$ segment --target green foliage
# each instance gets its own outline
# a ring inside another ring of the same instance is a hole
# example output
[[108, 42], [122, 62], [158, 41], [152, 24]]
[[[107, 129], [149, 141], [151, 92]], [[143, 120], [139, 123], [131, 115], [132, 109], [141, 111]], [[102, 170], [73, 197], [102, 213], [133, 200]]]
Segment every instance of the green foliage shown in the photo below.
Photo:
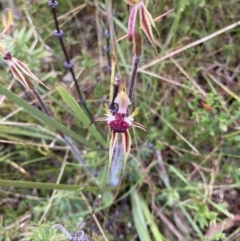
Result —
[[[134, 120], [146, 126], [148, 133], [130, 129], [133, 143], [118, 199], [112, 204], [112, 199], [116, 189], [107, 186], [103, 207], [96, 205], [97, 195], [102, 192], [99, 183], [103, 183], [108, 157], [109, 128], [106, 123], [93, 123], [90, 127], [90, 121], [77, 102], [78, 97], [74, 85], [66, 80], [67, 70], [63, 68], [64, 57], [57, 39], [52, 34], [54, 27], [51, 14], [46, 1], [5, 1], [1, 7], [10, 7], [9, 2], [13, 2], [14, 16], [15, 23], [8, 32], [1, 34], [1, 42], [5, 43], [13, 56], [27, 64], [33, 73], [45, 82], [50, 90], [42, 90], [41, 85], [37, 87], [43, 99], [54, 117], [50, 117], [41, 112], [41, 107], [31, 93], [27, 93], [14, 82], [4, 59], [0, 61], [0, 204], [0, 241], [17, 240], [31, 241], [50, 240], [67, 240], [64, 234], [52, 226], [59, 222], [72, 233], [82, 229], [88, 234], [92, 232], [97, 234], [96, 240], [103, 240], [99, 230], [87, 203], [92, 207], [96, 207], [96, 216], [109, 241], [114, 240], [179, 240], [179, 235], [186, 240], [226, 240], [234, 228], [219, 230], [210, 238], [205, 235], [211, 228], [213, 223], [224, 223], [226, 218], [234, 215], [239, 212], [234, 204], [239, 202], [239, 189], [240, 179], [239, 164], [240, 154], [239, 61], [240, 42], [239, 26], [237, 17], [239, 9], [237, 1], [173, 0], [175, 1], [148, 1], [148, 8], [154, 19], [169, 10], [174, 9], [155, 24], [160, 34], [160, 39], [156, 38], [162, 45], [159, 56], [143, 34], [143, 51], [130, 113], [135, 107], [140, 106], [140, 112]], [[103, 32], [110, 26], [105, 16], [107, 8], [106, 3], [95, 1], [60, 1], [57, 10], [60, 26], [65, 31], [67, 50], [74, 61], [74, 69], [87, 105], [94, 117], [102, 116], [104, 111], [100, 100], [108, 100], [110, 74], [105, 68], [107, 64], [106, 52], [101, 53], [106, 42]], [[114, 19], [120, 73], [125, 80], [129, 80], [132, 66], [132, 44], [122, 37], [126, 34], [129, 14], [124, 1], [117, 3], [113, 1]], [[85, 165], [79, 164], [59, 136], [59, 131], [72, 138], [77, 148], [85, 160]], [[180, 50], [188, 45], [209, 36], [215, 32], [214, 37], [184, 50]], [[236, 27], [229, 29], [225, 29], [220, 36], [216, 32], [236, 22]], [[179, 50], [170, 58], [165, 55]], [[82, 4], [87, 4], [82, 10], [77, 9]], [[96, 9], [100, 10], [98, 16]]]
[[13, 34], [11, 35], [6, 35], [8, 34], [3, 35], [2, 41], [1, 42], [5, 43], [7, 46], [8, 51], [16, 58], [28, 64], [31, 70], [34, 71], [39, 72], [40, 70], [40, 66], [43, 58], [44, 58], [51, 55], [50, 54], [38, 40], [36, 37], [36, 31], [34, 37], [34, 30], [30, 28], [28, 29], [24, 27], [23, 28], [14, 30]]

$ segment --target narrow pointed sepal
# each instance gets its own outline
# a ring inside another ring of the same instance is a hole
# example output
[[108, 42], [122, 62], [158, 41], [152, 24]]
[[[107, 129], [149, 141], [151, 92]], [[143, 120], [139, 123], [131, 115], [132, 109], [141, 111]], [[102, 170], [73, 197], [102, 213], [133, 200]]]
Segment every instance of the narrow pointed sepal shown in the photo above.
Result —
[[[154, 39], [152, 29], [152, 22], [154, 23], [151, 16], [148, 12], [148, 11], [144, 3], [141, 3], [139, 7], [140, 17], [140, 23], [142, 28], [144, 32], [147, 36], [149, 40], [153, 45], [154, 43]], [[149, 16], [150, 15], [150, 18]], [[155, 24], [154, 25], [155, 27]]]
[[[104, 121], [108, 120], [107, 119], [107, 117], [98, 117], [94, 119], [93, 122]], [[91, 122], [91, 124], [92, 124], [92, 123]]]
[[[119, 133], [112, 131], [109, 149], [109, 162], [111, 162], [113, 155], [115, 145], [118, 138]], [[111, 163], [110, 164], [111, 166]]]
[[9, 66], [12, 73], [15, 79], [17, 79], [27, 90], [32, 91], [34, 87], [30, 81], [28, 81], [18, 69], [17, 67], [16, 69], [16, 66], [10, 63], [9, 62]]
[[108, 179], [111, 166], [113, 155], [114, 150], [116, 143], [117, 142], [119, 133], [115, 132], [112, 131], [111, 134], [111, 138], [109, 148], [109, 160], [108, 164], [107, 171], [103, 185], [102, 192], [102, 197], [103, 197], [105, 190], [106, 184]]
[[125, 172], [127, 160], [130, 152], [132, 142], [131, 141], [131, 137], [129, 131], [127, 130], [126, 132], [122, 133], [122, 141], [124, 154], [123, 167], [121, 176], [119, 184], [117, 188], [117, 190], [115, 194], [114, 199], [115, 200], [118, 194], [122, 180]]
[[107, 117], [98, 117], [96, 118], [92, 121], [91, 122], [87, 128], [88, 128], [95, 122], [103, 121], [107, 121]]
[[133, 41], [134, 34], [135, 30], [136, 18], [138, 10], [138, 5], [134, 6], [130, 8], [130, 13], [128, 25], [128, 39], [129, 41]]
[[[19, 68], [19, 70], [23, 72], [23, 74], [30, 77], [36, 81], [38, 83], [42, 85], [49, 90], [49, 89], [37, 76], [33, 74], [26, 64], [25, 64], [17, 59], [13, 57], [12, 58], [12, 63]], [[31, 86], [31, 84], [28, 85]], [[32, 85], [33, 87], [33, 84]]]
[[132, 125], [147, 132], [147, 129], [145, 128], [146, 127], [141, 124], [137, 122], [133, 122]]

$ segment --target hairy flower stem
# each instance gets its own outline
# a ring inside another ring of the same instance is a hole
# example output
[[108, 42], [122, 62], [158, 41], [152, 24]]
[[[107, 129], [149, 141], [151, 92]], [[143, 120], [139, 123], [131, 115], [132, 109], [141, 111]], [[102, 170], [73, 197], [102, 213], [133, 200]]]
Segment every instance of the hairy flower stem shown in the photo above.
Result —
[[83, 97], [78, 83], [76, 78], [75, 73], [73, 69], [73, 61], [69, 58], [63, 39], [64, 33], [59, 27], [58, 21], [56, 13], [56, 7], [58, 6], [58, 2], [55, 0], [51, 0], [48, 2], [48, 6], [51, 7], [54, 20], [56, 29], [54, 32], [54, 36], [59, 39], [60, 44], [65, 57], [66, 61], [64, 64], [65, 68], [67, 68], [70, 72], [74, 81], [77, 91], [79, 98], [79, 104], [82, 104], [84, 108], [91, 120], [93, 120], [93, 117], [87, 106], [85, 101]]
[[132, 101], [133, 94], [135, 81], [136, 81], [138, 67], [140, 62], [142, 51], [142, 40], [141, 35], [137, 32], [135, 32], [134, 35], [134, 42], [135, 52], [134, 61], [132, 69], [132, 71], [130, 79], [128, 91], [129, 91], [128, 94], [130, 101]]
[[135, 81], [136, 81], [138, 66], [139, 66], [140, 60], [141, 57], [136, 56], [135, 55], [134, 60], [131, 76], [129, 86], [129, 93], [128, 95], [131, 102], [132, 100], [133, 94]]

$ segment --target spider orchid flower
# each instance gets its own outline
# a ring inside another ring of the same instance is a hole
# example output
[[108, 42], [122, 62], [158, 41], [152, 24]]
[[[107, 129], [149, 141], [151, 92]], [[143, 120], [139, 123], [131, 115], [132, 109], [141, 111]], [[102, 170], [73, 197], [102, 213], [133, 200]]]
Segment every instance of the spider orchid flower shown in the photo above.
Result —
[[119, 153], [116, 155], [122, 156], [115, 148], [122, 147], [123, 152], [123, 166], [120, 181], [115, 197], [117, 196], [126, 166], [126, 162], [130, 152], [131, 144], [131, 137], [129, 131], [130, 126], [134, 126], [145, 131], [147, 129], [142, 125], [134, 121], [133, 117], [138, 114], [138, 108], [130, 115], [128, 115], [128, 107], [131, 103], [129, 98], [127, 94], [123, 88], [118, 94], [114, 101], [118, 106], [118, 110], [113, 115], [110, 111], [107, 105], [105, 106], [106, 116], [104, 117], [99, 117], [94, 120], [97, 121], [106, 121], [111, 129], [111, 137], [109, 149], [109, 162], [108, 169], [104, 184], [103, 191], [104, 192], [105, 187], [111, 166], [114, 153]]
[[11, 53], [7, 52], [4, 47], [3, 44], [0, 44], [0, 53], [3, 57], [4, 59], [8, 61], [8, 64], [11, 71], [15, 79], [19, 81], [27, 90], [32, 91], [33, 91], [35, 87], [34, 86], [32, 82], [29, 78], [29, 77], [35, 81], [36, 82], [41, 84], [48, 89], [50, 89], [40, 81], [37, 76], [33, 74], [26, 64], [25, 64], [12, 56]]
[[134, 34], [135, 30], [135, 26], [136, 22], [137, 14], [139, 11], [140, 19], [140, 25], [146, 35], [151, 43], [154, 44], [154, 39], [152, 29], [152, 27], [158, 32], [153, 19], [151, 15], [147, 9], [143, 1], [141, 0], [125, 0], [128, 5], [130, 12], [129, 20], [128, 25], [128, 39], [131, 41], [133, 41]]

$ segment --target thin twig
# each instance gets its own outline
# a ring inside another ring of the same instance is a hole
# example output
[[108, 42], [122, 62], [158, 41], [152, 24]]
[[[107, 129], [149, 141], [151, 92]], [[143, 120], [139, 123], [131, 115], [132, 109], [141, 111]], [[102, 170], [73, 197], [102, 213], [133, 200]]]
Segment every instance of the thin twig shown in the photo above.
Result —
[[240, 21], [238, 21], [219, 30], [209, 35], [191, 43], [186, 45], [171, 52], [167, 53], [165, 55], [150, 62], [145, 65], [141, 66], [140, 71], [144, 70], [171, 57], [180, 53], [188, 49], [198, 45], [207, 41], [213, 38], [230, 30], [240, 25]]
[[169, 230], [171, 230], [172, 233], [177, 237], [179, 241], [181, 241], [185, 240], [183, 236], [176, 227], [177, 226], [173, 224], [165, 215], [160, 208], [154, 205], [153, 207], [155, 211], [160, 218], [161, 220]]
[[95, 212], [95, 208], [97, 207], [95, 207], [92, 209], [87, 199], [83, 193], [84, 192], [80, 192], [80, 194], [82, 197], [82, 198], [85, 202], [89, 210], [90, 212], [91, 210], [92, 216], [99, 230], [102, 235], [103, 239], [106, 241], [108, 241], [108, 239], [105, 234], [97, 218]]

